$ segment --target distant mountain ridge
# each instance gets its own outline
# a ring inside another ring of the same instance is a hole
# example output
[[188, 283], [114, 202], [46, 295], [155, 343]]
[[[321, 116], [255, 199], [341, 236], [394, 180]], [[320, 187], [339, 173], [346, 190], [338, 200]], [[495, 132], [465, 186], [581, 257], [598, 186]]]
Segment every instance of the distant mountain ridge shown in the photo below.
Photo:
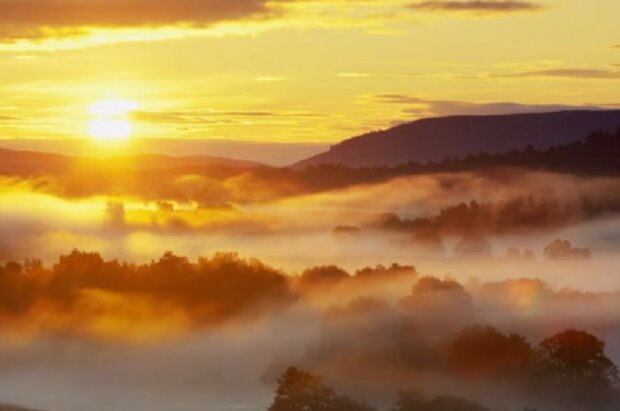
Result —
[[523, 148], [529, 145], [539, 149], [576, 142], [593, 130], [615, 131], [620, 125], [620, 110], [582, 110], [541, 113], [479, 116], [462, 116], [427, 118], [404, 124], [385, 130], [373, 132], [349, 139], [331, 147], [329, 151], [312, 157], [295, 164], [293, 168], [303, 168], [325, 164], [358, 167], [395, 166], [411, 162], [425, 163], [432, 161], [439, 161], [451, 157], [461, 157], [482, 152], [493, 154]]
[[147, 155], [119, 156], [103, 158], [72, 156], [50, 153], [31, 151], [24, 151], [5, 149], [0, 148], [0, 174], [38, 173], [66, 171], [81, 167], [89, 168], [100, 167], [119, 169], [133, 169], [137, 170], [158, 169], [177, 169], [182, 168], [205, 167], [251, 168], [263, 165], [254, 162], [217, 157], [199, 155], [195, 156], [176, 157], [161, 155]]
[[[126, 156], [153, 155], [162, 155], [174, 157], [204, 156], [253, 162], [275, 166], [287, 166], [293, 163], [323, 152], [329, 148], [329, 144], [312, 142], [277, 141], [269, 141], [237, 140], [209, 138], [165, 138], [141, 137], [134, 139], [126, 146], [119, 150]], [[30, 151], [51, 153], [69, 156], [90, 157], [102, 157], [100, 144], [90, 139], [81, 137], [65, 138], [42, 138], [31, 137], [27, 138], [0, 138], [0, 148], [21, 151]]]

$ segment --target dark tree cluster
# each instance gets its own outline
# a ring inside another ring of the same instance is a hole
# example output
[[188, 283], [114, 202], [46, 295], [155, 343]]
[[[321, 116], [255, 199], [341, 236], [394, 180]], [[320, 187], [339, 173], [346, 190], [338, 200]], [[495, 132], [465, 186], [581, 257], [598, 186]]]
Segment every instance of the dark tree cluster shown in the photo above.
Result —
[[591, 251], [586, 248], [582, 248], [574, 247], [570, 241], [566, 240], [556, 239], [545, 247], [544, 251], [544, 255], [549, 259], [553, 260], [564, 259], [589, 259], [591, 256]]
[[[279, 379], [273, 402], [267, 411], [378, 411], [375, 407], [363, 402], [356, 401], [347, 396], [338, 395], [334, 390], [325, 384], [323, 378], [292, 366], [285, 371]], [[439, 396], [430, 398], [420, 391], [413, 390], [399, 391], [396, 401], [390, 411], [490, 411], [490, 409], [474, 401], [454, 396]], [[523, 411], [535, 411], [527, 409]]]
[[159, 260], [146, 264], [130, 264], [117, 261], [106, 261], [97, 253], [91, 253], [74, 250], [71, 254], [61, 256], [56, 264], [49, 268], [36, 261], [28, 261], [23, 264], [12, 262], [0, 267], [0, 311], [16, 315], [25, 313], [41, 301], [69, 309], [84, 291], [99, 290], [127, 296], [149, 296], [163, 305], [167, 304], [180, 307], [198, 322], [215, 321], [239, 315], [250, 314], [261, 308], [286, 304], [294, 301], [297, 297], [290, 288], [289, 279], [285, 274], [266, 265], [257, 260], [243, 260], [235, 253], [219, 253], [210, 258], [201, 258], [196, 262], [191, 262], [187, 259], [167, 252]]
[[436, 277], [427, 276], [421, 278], [413, 287], [410, 295], [404, 298], [400, 301], [400, 305], [406, 307], [411, 307], [421, 313], [432, 313], [437, 312], [442, 316], [446, 316], [451, 312], [469, 312], [473, 306], [473, 301], [472, 297], [462, 284], [454, 280], [448, 279], [440, 279]]
[[491, 326], [472, 326], [463, 330], [453, 343], [449, 353], [448, 363], [451, 369], [461, 376], [468, 378], [480, 378], [509, 379], [526, 376], [535, 358], [534, 350], [524, 337], [514, 334], [506, 335]]
[[367, 286], [373, 283], [385, 286], [395, 281], [411, 279], [412, 280], [416, 278], [418, 273], [415, 267], [396, 264], [395, 263], [388, 266], [380, 265], [373, 267], [366, 267], [358, 270], [353, 274], [348, 273], [346, 270], [334, 265], [312, 267], [304, 270], [294, 284], [295, 289], [299, 291], [303, 294], [311, 294], [317, 292], [322, 292], [339, 288], [345, 288], [351, 290], [351, 288]]
[[358, 227], [342, 225], [335, 227], [332, 232], [334, 236], [339, 237], [356, 237], [358, 236], [360, 231]]
[[374, 411], [374, 408], [364, 403], [356, 401], [347, 396], [339, 395], [331, 388], [325, 384], [322, 378], [300, 369], [292, 367], [285, 371], [283, 375], [279, 378], [274, 400], [268, 411]]
[[[481, 383], [490, 390], [510, 387], [511, 391], [518, 393], [530, 404], [549, 405], [553, 409], [588, 411], [595, 410], [611, 410], [620, 405], [618, 370], [606, 354], [604, 342], [588, 332], [572, 329], [557, 333], [535, 345], [518, 333], [505, 333], [494, 327], [485, 325], [463, 326], [477, 323], [476, 305], [481, 304], [486, 307], [502, 307], [510, 302], [515, 289], [524, 290], [546, 304], [577, 304], [581, 301], [591, 301], [592, 294], [567, 291], [554, 292], [541, 280], [513, 280], [477, 285], [476, 303], [468, 290], [455, 280], [423, 277], [418, 279], [410, 294], [394, 305], [376, 298], [363, 297], [328, 311], [318, 343], [307, 352], [304, 361], [307, 366], [334, 372], [339, 379], [357, 378], [361, 375], [406, 375], [426, 374], [443, 375], [459, 384]], [[377, 380], [375, 385], [389, 389], [384, 380]]]
[[[605, 355], [605, 343], [592, 335], [580, 330], [567, 330], [552, 336], [533, 346], [523, 337], [515, 334], [507, 335], [490, 326], [472, 326], [463, 330], [451, 344], [447, 361], [448, 370], [463, 381], [484, 381], [491, 387], [512, 382], [522, 393], [522, 397], [525, 402], [569, 410], [615, 410], [620, 404], [618, 367]], [[339, 395], [325, 384], [323, 379], [296, 368], [289, 368], [280, 378], [274, 401], [268, 411], [331, 411], [341, 410], [370, 411], [375, 409], [367, 404]], [[490, 411], [491, 409], [473, 401], [451, 396], [439, 396], [431, 398], [416, 390], [406, 390], [400, 392], [394, 405], [390, 411]]]
[[549, 391], [555, 394], [558, 399], [569, 405], [581, 405], [588, 408], [595, 404], [599, 409], [606, 409], [610, 401], [615, 399], [615, 407], [620, 406], [618, 399], [618, 388], [620, 381], [617, 367], [605, 354], [605, 343], [594, 336], [590, 334], [576, 330], [567, 330], [541, 342], [537, 348], [532, 379], [536, 389], [544, 392]]
[[476, 402], [462, 398], [450, 396], [439, 396], [432, 398], [427, 397], [423, 392], [414, 390], [400, 391], [394, 406], [390, 411], [490, 411], [488, 408]]
[[462, 331], [452, 345], [449, 360], [449, 366], [459, 374], [471, 379], [484, 379], [496, 382], [508, 380], [517, 382], [527, 394], [538, 399], [580, 409], [608, 409], [612, 405], [619, 406], [618, 388], [620, 381], [617, 366], [605, 355], [605, 343], [593, 335], [583, 331], [571, 329], [554, 335], [533, 346], [523, 337], [515, 334], [506, 335], [491, 327], [473, 326]]
[[388, 215], [380, 222], [380, 227], [385, 229], [411, 233], [417, 237], [431, 233], [437, 236], [455, 235], [472, 237], [486, 235], [498, 235], [522, 232], [534, 232], [563, 226], [571, 221], [573, 214], [570, 208], [551, 198], [540, 199], [528, 198], [517, 198], [501, 203], [483, 202], [472, 201], [468, 203], [462, 203], [442, 209], [436, 216], [413, 219], [402, 219], [396, 215]]

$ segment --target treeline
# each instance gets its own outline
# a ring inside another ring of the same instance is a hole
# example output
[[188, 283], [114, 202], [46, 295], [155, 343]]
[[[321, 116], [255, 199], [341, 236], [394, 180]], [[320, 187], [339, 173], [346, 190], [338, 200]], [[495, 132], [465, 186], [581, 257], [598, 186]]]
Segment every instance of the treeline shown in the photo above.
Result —
[[61, 256], [52, 267], [45, 267], [40, 261], [30, 260], [23, 263], [9, 262], [0, 267], [0, 312], [16, 315], [27, 313], [41, 302], [69, 308], [87, 292], [95, 290], [135, 299], [139, 296], [147, 296], [163, 306], [184, 307], [196, 321], [203, 322], [215, 321], [242, 314], [257, 311], [264, 307], [279, 306], [295, 301], [297, 297], [290, 287], [288, 277], [282, 272], [270, 267], [255, 259], [242, 259], [235, 253], [217, 253], [211, 258], [200, 258], [195, 263], [184, 257], [167, 252], [159, 259], [146, 264], [132, 264], [116, 260], [106, 261], [97, 253], [74, 250], [70, 254]]
[[[605, 354], [605, 343], [587, 332], [570, 329], [547, 338], [534, 347], [522, 336], [515, 334], [504, 334], [491, 326], [472, 326], [464, 329], [452, 343], [446, 366], [453, 373], [467, 383], [484, 380], [497, 386], [515, 383], [520, 389], [521, 397], [528, 404], [551, 406], [555, 409], [594, 410], [612, 410], [620, 406], [619, 376], [617, 367]], [[326, 384], [322, 378], [292, 366], [279, 377], [274, 400], [268, 411], [372, 411], [377, 409], [367, 403], [338, 394]], [[428, 397], [418, 390], [402, 390], [390, 411], [490, 411], [491, 409], [477, 402], [453, 396]]]
[[[620, 405], [619, 376], [617, 367], [605, 354], [605, 343], [587, 332], [572, 329], [561, 332], [544, 340], [534, 347], [522, 336], [515, 334], [504, 334], [489, 326], [472, 326], [463, 330], [452, 343], [446, 366], [453, 373], [468, 383], [484, 380], [489, 384], [489, 389], [514, 383], [525, 403], [565, 410], [615, 410]], [[268, 411], [376, 411], [376, 408], [366, 403], [338, 393], [327, 385], [323, 378], [295, 367], [290, 367], [279, 378], [274, 400]], [[489, 411], [492, 409], [474, 401], [454, 396], [443, 396], [429, 397], [419, 390], [401, 390], [390, 411]]]
[[252, 168], [240, 168], [217, 166], [140, 169], [89, 168], [68, 166], [60, 170], [53, 168], [38, 172], [22, 173], [18, 170], [5, 170], [3, 174], [27, 179], [34, 188], [66, 197], [86, 197], [101, 194], [129, 195], [152, 201], [162, 200], [191, 201], [197, 202], [202, 207], [223, 207], [237, 203], [253, 203], [269, 201], [290, 196], [366, 183], [375, 183], [402, 176], [439, 173], [476, 171], [506, 167], [594, 175], [620, 175], [620, 131], [613, 133], [598, 131], [589, 134], [583, 141], [542, 150], [531, 147], [498, 154], [480, 153], [461, 158], [447, 158], [442, 161], [425, 163], [410, 163], [392, 167], [351, 168], [337, 165], [321, 165], [300, 170], [263, 166]]
[[[433, 309], [464, 304], [458, 311], [462, 314], [471, 311], [472, 295], [457, 281], [420, 276], [414, 266], [396, 264], [363, 268], [351, 273], [335, 265], [310, 267], [297, 275], [291, 275], [254, 259], [243, 259], [236, 253], [216, 253], [210, 258], [202, 257], [194, 261], [167, 251], [161, 258], [144, 264], [127, 263], [116, 260], [104, 260], [99, 253], [74, 250], [69, 254], [61, 256], [56, 263], [49, 267], [36, 260], [27, 260], [22, 263], [11, 261], [0, 266], [0, 318], [24, 315], [46, 304], [68, 310], [94, 292], [125, 299], [129, 301], [144, 297], [159, 305], [180, 308], [196, 323], [204, 324], [246, 315], [257, 315], [264, 311], [289, 305], [302, 299], [341, 294], [348, 298], [364, 295], [379, 295], [388, 290], [399, 292], [411, 290], [401, 301], [401, 305], [428, 304], [420, 313], [430, 315]], [[588, 254], [588, 250], [576, 248], [566, 241], [556, 240], [544, 250], [548, 258], [581, 257]], [[534, 284], [551, 298], [555, 295], [545, 288], [545, 284]]]
[[[369, 267], [350, 273], [337, 266], [321, 266], [307, 269], [298, 276], [290, 276], [257, 260], [243, 259], [234, 253], [221, 253], [194, 261], [169, 253], [150, 263], [134, 264], [104, 260], [100, 255], [75, 250], [48, 267], [36, 261], [10, 262], [0, 266], [0, 327], [4, 330], [24, 330], [63, 336], [72, 335], [117, 338], [142, 330], [150, 336], [161, 327], [177, 336], [178, 326], [192, 330], [227, 320], [256, 317], [298, 301], [314, 302], [334, 296], [342, 306], [320, 311], [321, 331], [301, 360], [310, 369], [339, 370], [341, 377], [382, 376], [387, 371], [401, 375], [432, 374], [462, 382], [480, 381], [493, 388], [511, 386], [534, 404], [538, 401], [569, 405], [561, 409], [598, 410], [617, 409], [618, 370], [605, 353], [605, 343], [586, 331], [569, 330], [556, 334], [535, 345], [519, 334], [506, 334], [489, 326], [473, 326], [490, 313], [513, 325], [516, 317], [509, 317], [510, 304], [521, 307], [524, 302], [533, 301], [541, 322], [529, 329], [533, 332], [547, 332], [549, 327], [564, 329], [553, 316], [561, 306], [563, 315], [570, 319], [570, 327], [588, 328], [596, 326], [594, 318], [615, 326], [617, 317], [602, 318], [610, 311], [598, 311], [596, 307], [617, 307], [618, 294], [600, 295], [567, 290], [555, 292], [540, 280], [511, 280], [473, 285], [468, 289], [455, 280], [420, 276], [414, 267], [398, 265]], [[313, 377], [300, 373], [275, 401], [273, 411], [299, 411], [374, 410], [370, 406], [340, 395]], [[418, 398], [418, 408], [396, 408], [395, 411], [482, 411], [486, 408], [457, 408], [452, 398]], [[387, 284], [396, 284], [399, 298], [391, 303], [374, 294]], [[595, 317], [579, 320], [571, 314], [590, 310]], [[413, 404], [410, 397], [403, 397], [402, 404]]]
[[351, 292], [368, 287], [372, 287], [378, 289], [388, 286], [395, 282], [410, 280], [412, 281], [418, 276], [418, 272], [414, 266], [408, 266], [396, 264], [392, 264], [388, 266], [379, 265], [375, 267], [366, 267], [358, 270], [352, 274], [338, 266], [332, 265], [311, 267], [303, 271], [299, 277], [292, 280], [292, 285], [295, 290], [302, 294], [306, 295], [316, 293], [323, 293], [331, 289], [338, 288]]
[[168, 252], [158, 259], [142, 265], [112, 260], [106, 261], [99, 253], [74, 250], [69, 254], [61, 256], [50, 268], [35, 260], [28, 260], [22, 263], [11, 261], [0, 266], [0, 317], [26, 315], [44, 305], [58, 308], [61, 313], [69, 312], [93, 294], [127, 300], [128, 304], [140, 298], [147, 298], [154, 304], [164, 307], [180, 308], [195, 324], [206, 324], [242, 316], [256, 316], [265, 311], [293, 303], [312, 291], [342, 280], [349, 280], [350, 290], [370, 284], [388, 283], [404, 276], [416, 276], [415, 268], [400, 265], [369, 267], [359, 270], [354, 277], [336, 266], [318, 267], [305, 270], [301, 276], [296, 277], [271, 267], [256, 259], [243, 259], [236, 253], [217, 253], [210, 258], [202, 257], [196, 261]]
[[[490, 255], [491, 247], [485, 237], [537, 232], [562, 228], [573, 222], [585, 221], [589, 219], [617, 214], [620, 210], [620, 201], [616, 203], [602, 200], [599, 205], [573, 204], [562, 204], [558, 201], [550, 198], [536, 200], [530, 196], [526, 198], [517, 198], [499, 203], [472, 201], [468, 203], [462, 203], [442, 209], [435, 216], [410, 219], [402, 218], [395, 214], [386, 214], [378, 222], [371, 224], [369, 228], [376, 228], [410, 235], [416, 242], [437, 248], [441, 248], [443, 238], [449, 236], [462, 238], [455, 250], [456, 255], [467, 256], [472, 250], [474, 254]], [[569, 241], [558, 239], [546, 247], [544, 251], [545, 256], [551, 259], [574, 256], [572, 257], [590, 258], [589, 250], [575, 248]], [[338, 234], [339, 227], [333, 233]]]
[[[296, 367], [289, 367], [278, 380], [278, 384], [273, 402], [267, 411], [378, 411], [376, 408], [364, 401], [355, 400], [349, 396], [339, 394], [332, 388], [328, 386], [323, 378]], [[403, 390], [398, 393], [396, 401], [389, 411], [490, 411], [490, 409], [477, 402], [454, 396], [444, 396], [428, 397], [423, 392], [416, 390]], [[536, 411], [527, 408], [523, 411]]]
[[491, 235], [512, 234], [520, 232], [536, 231], [560, 227], [568, 223], [574, 218], [578, 218], [576, 211], [552, 198], [535, 199], [531, 197], [525, 198], [516, 198], [500, 203], [470, 201], [469, 203], [462, 203], [442, 209], [435, 216], [412, 219], [402, 219], [395, 214], [388, 215], [379, 223], [379, 227], [390, 230], [411, 232], [419, 236], [446, 235]]
[[[348, 386], [372, 387], [375, 392], [394, 392], [398, 389], [413, 386], [434, 392], [438, 386], [464, 387], [456, 393], [468, 392], [468, 387], [484, 387], [484, 391], [497, 392], [524, 400], [523, 405], [535, 405], [544, 410], [615, 410], [612, 405], [618, 406], [618, 371], [605, 352], [605, 343], [590, 333], [570, 328], [595, 329], [600, 331], [617, 323], [616, 317], [600, 307], [616, 306], [617, 295], [602, 295], [566, 290], [554, 292], [541, 280], [510, 280], [472, 285], [469, 290], [455, 280], [427, 276], [416, 279], [408, 295], [390, 303], [382, 298], [362, 297], [327, 310], [317, 340], [296, 363], [300, 368], [325, 372], [338, 383]], [[306, 288], [322, 298], [337, 297], [342, 301], [341, 291], [354, 280], [325, 266], [319, 288]], [[500, 331], [499, 324], [533, 335], [549, 335], [551, 330], [568, 330], [554, 334], [535, 345], [522, 335]], [[458, 411], [462, 408], [436, 408], [431, 398], [428, 404], [408, 409], [418, 411]], [[325, 279], [329, 272], [333, 277], [333, 283]], [[492, 322], [494, 326], [472, 324]], [[585, 319], [582, 314], [589, 311], [589, 316]], [[608, 325], [601, 329], [600, 321]], [[561, 311], [562, 319], [555, 317]]]
[[620, 175], [620, 129], [615, 133], [604, 131], [592, 131], [584, 140], [570, 144], [556, 146], [542, 150], [529, 146], [521, 150], [514, 150], [503, 153], [492, 154], [484, 152], [469, 155], [462, 158], [447, 158], [441, 161], [424, 163], [413, 162], [393, 167], [350, 168], [345, 166], [327, 165], [309, 167], [296, 173], [306, 186], [323, 189], [382, 180], [399, 176], [446, 172], [478, 171], [482, 169], [511, 167], [554, 172], [561, 172], [591, 175]]

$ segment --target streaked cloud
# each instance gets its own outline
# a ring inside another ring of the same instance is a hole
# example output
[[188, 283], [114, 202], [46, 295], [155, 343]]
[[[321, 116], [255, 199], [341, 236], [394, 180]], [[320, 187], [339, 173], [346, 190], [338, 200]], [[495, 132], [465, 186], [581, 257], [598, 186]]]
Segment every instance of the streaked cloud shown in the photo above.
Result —
[[564, 78], [587, 79], [620, 79], [620, 71], [616, 70], [594, 69], [561, 69], [555, 69], [532, 71], [502, 75], [496, 75], [493, 77], [503, 77], [507, 78], [514, 77], [518, 78], [531, 77], [553, 77]]
[[530, 1], [494, 0], [480, 0], [458, 1], [446, 1], [435, 0], [431, 1], [427, 1], [410, 4], [408, 8], [419, 10], [438, 12], [464, 12], [487, 13], [505, 13], [512, 12], [535, 11], [543, 9], [542, 5]]
[[375, 75], [370, 73], [352, 72], [344, 72], [342, 73], [338, 73], [339, 78], [340, 77], [347, 78], [366, 78], [375, 77]]
[[289, 78], [288, 77], [280, 76], [261, 76], [254, 79], [258, 82], [270, 83], [279, 82], [283, 82], [289, 80]]
[[174, 111], [166, 112], [144, 111], [136, 111], [131, 114], [134, 119], [139, 121], [161, 123], [206, 123], [210, 122], [212, 118], [220, 119], [225, 118], [241, 118], [246, 117], [250, 118], [305, 117], [320, 117], [322, 115], [308, 112], [287, 112], [265, 111], [226, 111], [205, 110], [201, 111]]
[[377, 102], [387, 104], [394, 104], [407, 106], [403, 110], [403, 112], [416, 117], [428, 117], [462, 115], [496, 115], [518, 113], [529, 113], [548, 112], [568, 110], [582, 110], [586, 109], [593, 110], [601, 109], [604, 107], [592, 105], [570, 105], [548, 104], [533, 105], [510, 102], [478, 103], [461, 101], [445, 100], [436, 100], [424, 99], [406, 95], [398, 94], [379, 94], [371, 97]]
[[410, 22], [417, 17], [405, 11], [421, 10], [434, 11], [467, 11], [479, 14], [538, 10], [544, 8], [537, 3], [526, 1], [496, 1], [488, 0], [466, 1], [429, 1], [412, 3], [408, 0], [241, 0], [180, 0], [176, 1], [158, 0], [0, 0], [0, 51], [30, 52], [88, 48], [117, 43], [170, 40], [201, 36], [218, 37], [237, 35], [255, 35], [268, 30], [291, 27], [304, 28], [323, 28], [327, 27], [356, 28], [375, 35], [397, 34], [402, 35], [407, 32], [401, 27], [395, 26], [396, 22]]
[[270, 11], [265, 0], [238, 0], [234, 1], [222, 0], [177, 0], [173, 2], [165, 0], [71, 0], [0, 0], [0, 24], [5, 37], [35, 37], [41, 35], [44, 28], [58, 28], [79, 34], [82, 26], [102, 27], [161, 26], [183, 23], [194, 25], [202, 25], [224, 20], [237, 19], [257, 15], [264, 15]]
[[112, 43], [153, 41], [183, 38], [200, 35], [207, 35], [215, 37], [244, 34], [252, 34], [269, 28], [271, 23], [278, 21], [288, 13], [287, 7], [307, 0], [234, 0], [125, 0], [0, 0], [0, 50], [41, 51], [88, 48]]
[[354, 27], [378, 33], [393, 32], [387, 25], [394, 20], [407, 20], [410, 13], [401, 13], [408, 0], [251, 0], [134, 0], [0, 0], [0, 51], [34, 52], [89, 48], [108, 44], [167, 40], [203, 36], [216, 38], [237, 35], [255, 35], [271, 29], [291, 27], [307, 28], [328, 27]]

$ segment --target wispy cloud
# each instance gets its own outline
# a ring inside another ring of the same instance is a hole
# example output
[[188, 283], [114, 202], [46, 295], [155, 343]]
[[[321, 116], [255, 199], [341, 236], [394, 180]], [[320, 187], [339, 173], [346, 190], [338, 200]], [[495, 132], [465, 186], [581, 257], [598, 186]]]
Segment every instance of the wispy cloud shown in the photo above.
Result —
[[503, 13], [512, 12], [535, 11], [543, 9], [542, 5], [530, 1], [494, 0], [478, 0], [456, 1], [448, 1], [435, 0], [413, 3], [408, 6], [412, 9], [436, 12], [464, 12], [487, 13]]
[[600, 106], [588, 105], [579, 106], [575, 105], [562, 105], [558, 104], [538, 105], [523, 104], [511, 102], [478, 103], [452, 100], [434, 100], [419, 98], [412, 96], [400, 94], [379, 94], [371, 97], [375, 102], [387, 104], [396, 104], [405, 106], [403, 112], [410, 116], [421, 117], [427, 117], [461, 115], [496, 115], [518, 113], [527, 113], [548, 112], [570, 110], [582, 110], [587, 109], [594, 110], [604, 108]]
[[559, 69], [555, 69], [531, 71], [511, 74], [495, 75], [493, 77], [513, 78], [536, 77], [555, 77], [564, 78], [587, 79], [620, 79], [620, 71], [616, 70], [594, 69], [583, 69], [561, 68]]
[[283, 27], [323, 27], [330, 26], [362, 28], [377, 31], [388, 30], [385, 26], [388, 21], [407, 19], [407, 13], [402, 13], [402, 7], [407, 4], [407, 0], [305, 0], [142, 0], [0, 0], [0, 50], [27, 52], [87, 48], [113, 43], [155, 41], [200, 36], [219, 37], [223, 36], [255, 34], [267, 30]]
[[132, 117], [136, 120], [145, 122], [160, 123], [208, 123], [217, 118], [217, 122], [227, 118], [242, 118], [246, 117], [251, 118], [307, 117], [321, 117], [321, 115], [309, 112], [287, 112], [265, 111], [227, 111], [205, 110], [199, 110], [195, 111], [171, 111], [167, 112], [145, 111], [136, 111], [132, 113]]
[[283, 82], [289, 80], [289, 78], [284, 76], [261, 76], [254, 79], [256, 80], [254, 81], [266, 83]]
[[390, 73], [351, 72], [337, 73], [338, 77], [360, 79], [410, 78], [448, 79], [461, 80], [479, 80], [521, 78], [547, 77], [562, 78], [587, 79], [620, 79], [620, 71], [613, 67], [620, 67], [620, 64], [613, 64], [605, 68], [570, 68], [558, 66], [551, 68], [542, 68], [534, 66], [527, 68], [521, 67], [519, 72], [514, 66], [512, 72], [481, 72], [477, 74], [463, 74], [456, 72], [434, 71], [436, 72], [420, 72], [416, 73], [412, 72]]

